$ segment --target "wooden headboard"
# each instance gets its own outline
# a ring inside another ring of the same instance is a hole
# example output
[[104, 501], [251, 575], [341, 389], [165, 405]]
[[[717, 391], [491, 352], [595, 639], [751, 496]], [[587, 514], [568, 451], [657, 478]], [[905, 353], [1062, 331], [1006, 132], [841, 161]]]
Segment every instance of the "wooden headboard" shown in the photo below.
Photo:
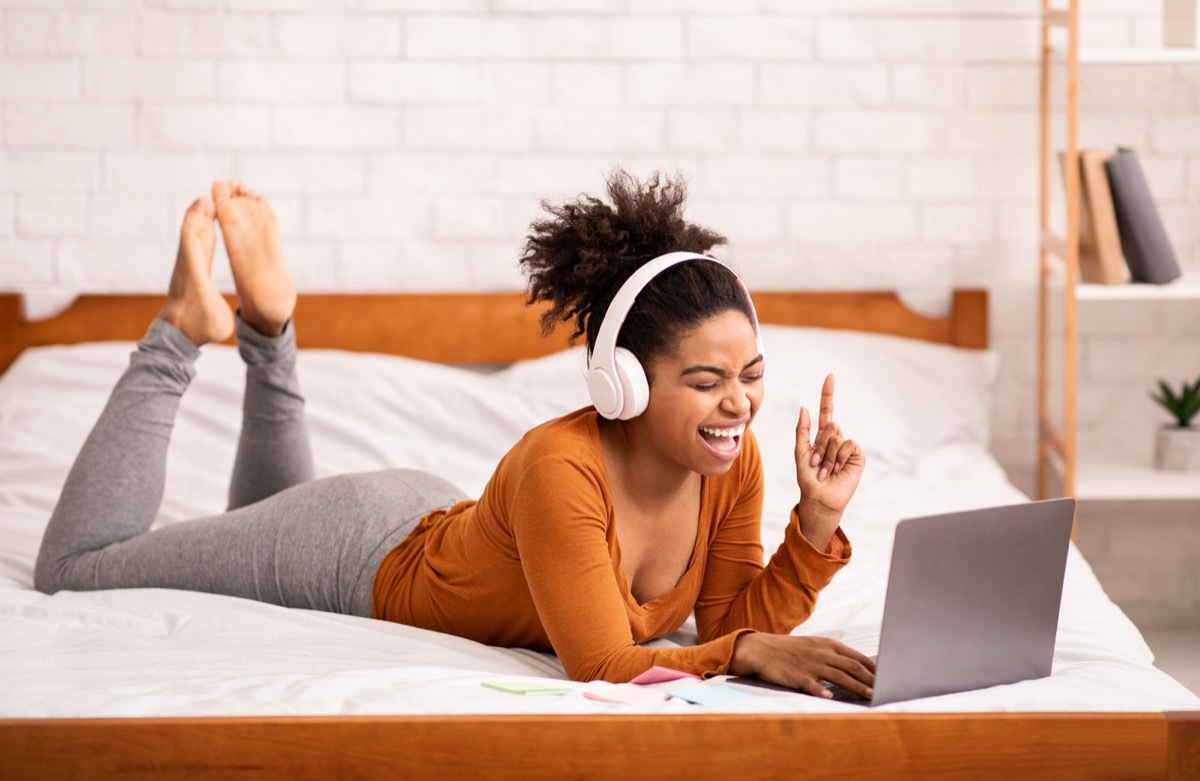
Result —
[[[565, 347], [568, 331], [564, 326], [547, 338], [541, 334], [538, 318], [541, 310], [525, 306], [523, 294], [514, 293], [378, 294], [301, 294], [296, 309], [297, 338], [302, 348], [332, 348], [403, 355], [429, 361], [461, 363], [502, 363], [549, 354]], [[980, 290], [954, 291], [950, 313], [942, 318], [915, 313], [892, 292], [761, 292], [752, 294], [758, 314], [763, 323], [845, 329], [891, 334], [981, 350], [988, 345], [987, 293]], [[92, 294], [80, 296], [65, 311], [44, 320], [24, 320], [20, 294], [0, 294], [0, 373], [23, 351], [32, 346], [100, 341], [132, 341], [140, 338], [162, 304], [162, 295]]]

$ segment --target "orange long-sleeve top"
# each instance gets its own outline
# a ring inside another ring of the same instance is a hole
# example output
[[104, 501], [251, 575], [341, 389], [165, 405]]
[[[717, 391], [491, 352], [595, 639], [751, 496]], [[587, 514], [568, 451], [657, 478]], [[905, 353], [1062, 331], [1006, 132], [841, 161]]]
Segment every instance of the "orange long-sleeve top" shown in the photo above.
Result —
[[[737, 636], [751, 630], [787, 634], [812, 613], [818, 593], [849, 559], [851, 548], [840, 528], [824, 553], [802, 535], [793, 507], [783, 542], [764, 568], [760, 529], [763, 495], [762, 464], [755, 439], [748, 429], [739, 455], [726, 474], [701, 479], [701, 507], [694, 549], [686, 571], [673, 589], [642, 605], [632, 595], [622, 567], [609, 483], [602, 455], [597, 412], [588, 407], [531, 429], [504, 457], [480, 497], [425, 516], [409, 536], [385, 557], [374, 577], [371, 614], [377, 618], [458, 635], [491, 645], [555, 651], [571, 679], [625, 682], [656, 664], [705, 676], [727, 672]], [[691, 647], [647, 648], [639, 644], [667, 635], [682, 626], [694, 609], [700, 644]]]

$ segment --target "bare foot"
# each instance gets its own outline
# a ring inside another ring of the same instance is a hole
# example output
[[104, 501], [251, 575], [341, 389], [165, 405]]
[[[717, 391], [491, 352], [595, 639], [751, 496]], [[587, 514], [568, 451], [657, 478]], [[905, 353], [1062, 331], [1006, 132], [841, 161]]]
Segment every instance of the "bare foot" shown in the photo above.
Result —
[[292, 315], [296, 300], [295, 288], [285, 263], [277, 219], [268, 201], [242, 184], [233, 180], [219, 180], [213, 183], [212, 192], [217, 215], [230, 261], [243, 319], [260, 333], [269, 336], [280, 336]]
[[233, 314], [228, 304], [212, 282], [211, 271], [216, 239], [215, 219], [216, 211], [213, 200], [206, 196], [195, 201], [188, 209], [183, 220], [177, 257], [165, 303], [159, 317], [174, 326], [197, 346], [212, 342], [224, 341], [232, 335], [234, 324]]

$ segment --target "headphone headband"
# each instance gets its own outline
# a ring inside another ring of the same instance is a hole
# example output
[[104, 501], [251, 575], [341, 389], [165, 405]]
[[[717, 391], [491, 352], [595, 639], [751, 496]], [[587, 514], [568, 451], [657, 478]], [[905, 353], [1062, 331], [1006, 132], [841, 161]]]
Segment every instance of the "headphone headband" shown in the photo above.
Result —
[[[687, 261], [705, 261], [715, 263], [729, 269], [741, 287], [752, 316], [757, 348], [760, 354], [764, 352], [759, 326], [752, 299], [740, 278], [725, 263], [705, 255], [682, 251], [677, 251], [658, 256], [637, 269], [619, 289], [606, 311], [590, 355], [587, 378], [589, 393], [598, 412], [605, 418], [629, 419], [641, 413], [648, 402], [648, 386], [643, 368], [627, 350], [619, 349], [616, 344], [620, 329], [633, 306], [637, 296], [652, 279], [669, 268]], [[622, 381], [632, 374], [630, 388]]]

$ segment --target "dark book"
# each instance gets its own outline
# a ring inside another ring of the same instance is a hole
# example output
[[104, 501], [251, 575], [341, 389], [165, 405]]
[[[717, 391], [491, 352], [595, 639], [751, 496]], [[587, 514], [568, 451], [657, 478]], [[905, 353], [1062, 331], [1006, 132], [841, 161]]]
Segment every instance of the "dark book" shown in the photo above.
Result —
[[1130, 272], [1131, 281], [1158, 284], [1164, 284], [1180, 276], [1180, 270], [1164, 226], [1135, 153], [1131, 149], [1119, 148], [1117, 154], [1105, 162], [1117, 223], [1121, 247]]

